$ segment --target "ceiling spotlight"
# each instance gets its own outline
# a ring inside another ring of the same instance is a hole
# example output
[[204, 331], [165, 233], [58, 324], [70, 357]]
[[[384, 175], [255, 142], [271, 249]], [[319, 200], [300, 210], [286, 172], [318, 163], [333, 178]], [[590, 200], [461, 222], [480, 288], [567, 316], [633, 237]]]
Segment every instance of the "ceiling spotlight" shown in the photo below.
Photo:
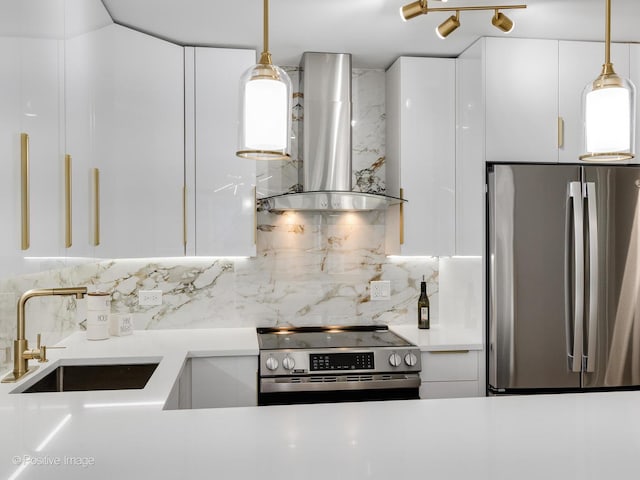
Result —
[[502, 13], [496, 10], [494, 15], [492, 19], [492, 24], [497, 28], [503, 32], [508, 33], [513, 30], [514, 24], [512, 20]]
[[405, 5], [400, 8], [400, 15], [403, 20], [407, 21], [420, 15], [427, 13], [427, 0], [418, 0], [406, 5]]
[[456, 11], [456, 14], [451, 16], [436, 28], [436, 34], [442, 39], [444, 39], [450, 34], [454, 31], [460, 26], [459, 15], [459, 11]]

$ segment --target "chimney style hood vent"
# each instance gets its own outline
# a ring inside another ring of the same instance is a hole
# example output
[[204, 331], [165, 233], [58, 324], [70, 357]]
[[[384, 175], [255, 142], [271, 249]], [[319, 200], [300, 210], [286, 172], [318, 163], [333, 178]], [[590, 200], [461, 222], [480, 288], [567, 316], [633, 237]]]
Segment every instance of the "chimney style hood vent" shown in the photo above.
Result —
[[300, 79], [303, 96], [304, 123], [299, 132], [299, 157], [302, 165], [299, 171], [299, 182], [303, 188], [302, 192], [277, 195], [261, 199], [263, 205], [270, 211], [359, 211], [382, 210], [391, 205], [402, 203], [402, 199], [385, 195], [352, 191], [351, 100], [351, 54], [305, 52], [302, 57]]

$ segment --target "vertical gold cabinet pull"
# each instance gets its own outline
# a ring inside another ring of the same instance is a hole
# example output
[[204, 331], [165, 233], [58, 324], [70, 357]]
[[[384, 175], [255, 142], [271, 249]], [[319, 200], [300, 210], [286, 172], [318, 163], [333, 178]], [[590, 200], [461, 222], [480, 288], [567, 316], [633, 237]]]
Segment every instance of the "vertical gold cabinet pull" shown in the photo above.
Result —
[[21, 250], [27, 250], [30, 245], [30, 202], [29, 155], [29, 135], [26, 133], [21, 133]]
[[65, 179], [65, 247], [69, 249], [72, 245], [72, 185], [71, 181], [72, 175], [72, 160], [71, 155], [67, 154], [65, 157], [64, 171]]
[[562, 117], [558, 117], [558, 148], [563, 148], [564, 146], [564, 120]]
[[185, 248], [185, 254], [186, 252], [186, 248], [188, 239], [187, 234], [188, 234], [187, 229], [187, 187], [183, 185], [183, 240], [183, 244]]
[[[404, 245], [404, 202], [401, 202], [399, 206], [400, 212], [399, 228], [400, 230], [399, 235], [400, 233], [400, 245]], [[404, 200], [404, 192], [403, 188], [400, 188], [400, 198]]]
[[253, 242], [255, 246], [257, 243], [257, 230], [258, 226], [257, 213], [257, 188], [255, 185], [253, 188], [253, 196], [254, 202], [253, 206], [254, 210], [254, 225]]
[[93, 213], [94, 220], [93, 231], [93, 246], [100, 246], [100, 174], [98, 168], [94, 168], [92, 171], [94, 200], [93, 205], [94, 212]]

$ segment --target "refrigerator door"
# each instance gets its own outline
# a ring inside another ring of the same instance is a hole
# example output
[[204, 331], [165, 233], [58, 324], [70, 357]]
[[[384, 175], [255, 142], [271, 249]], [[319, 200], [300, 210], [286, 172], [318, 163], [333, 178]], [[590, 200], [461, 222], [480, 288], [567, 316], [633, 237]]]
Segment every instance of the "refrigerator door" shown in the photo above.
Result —
[[[581, 322], [577, 332], [574, 327], [576, 316], [582, 321], [582, 302], [580, 298], [583, 286], [583, 276], [576, 280], [573, 272], [577, 264], [584, 263], [580, 255], [582, 231], [580, 167], [564, 165], [507, 165], [497, 164], [488, 166], [488, 254], [489, 362], [488, 375], [489, 391], [502, 392], [561, 390], [575, 390], [580, 388], [582, 343], [574, 344], [574, 334], [581, 338]], [[568, 198], [571, 191], [577, 194], [577, 198]], [[575, 351], [577, 359], [571, 361]]]
[[[586, 286], [587, 308], [585, 323], [584, 363], [583, 386], [587, 388], [630, 386], [640, 386], [640, 232], [638, 223], [640, 214], [639, 198], [640, 194], [640, 168], [624, 166], [583, 166], [583, 175], [587, 197], [586, 208], [588, 251]], [[590, 211], [596, 217], [589, 220]]]

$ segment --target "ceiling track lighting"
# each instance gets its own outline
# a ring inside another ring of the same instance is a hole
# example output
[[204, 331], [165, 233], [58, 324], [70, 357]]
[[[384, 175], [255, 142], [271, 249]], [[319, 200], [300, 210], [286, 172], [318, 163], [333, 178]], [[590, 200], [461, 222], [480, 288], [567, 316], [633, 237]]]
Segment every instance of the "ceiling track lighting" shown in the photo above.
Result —
[[444, 7], [428, 8], [428, 0], [417, 0], [401, 7], [400, 12], [401, 17], [405, 22], [420, 15], [425, 15], [431, 12], [456, 12], [436, 28], [436, 34], [443, 39], [445, 38], [460, 26], [460, 11], [495, 11], [492, 20], [492, 25], [505, 33], [512, 32], [515, 23], [500, 10], [523, 9], [527, 7], [525, 4], [517, 5], [476, 6], [458, 7]]
[[588, 152], [578, 157], [583, 161], [619, 161], [630, 160], [634, 158], [635, 142], [635, 88], [632, 82], [627, 79], [615, 73], [610, 55], [611, 17], [611, 0], [605, 0], [606, 4], [605, 21], [605, 58], [600, 75], [586, 86], [582, 95], [583, 141], [583, 151]]
[[240, 104], [240, 119], [237, 156], [257, 160], [284, 160], [290, 158], [289, 147], [290, 143], [292, 90], [290, 79], [284, 70], [273, 64], [269, 50], [269, 34], [268, 21], [269, 5], [268, 0], [264, 0], [263, 21], [263, 33], [264, 47], [257, 65], [253, 66], [246, 71], [241, 78]]

